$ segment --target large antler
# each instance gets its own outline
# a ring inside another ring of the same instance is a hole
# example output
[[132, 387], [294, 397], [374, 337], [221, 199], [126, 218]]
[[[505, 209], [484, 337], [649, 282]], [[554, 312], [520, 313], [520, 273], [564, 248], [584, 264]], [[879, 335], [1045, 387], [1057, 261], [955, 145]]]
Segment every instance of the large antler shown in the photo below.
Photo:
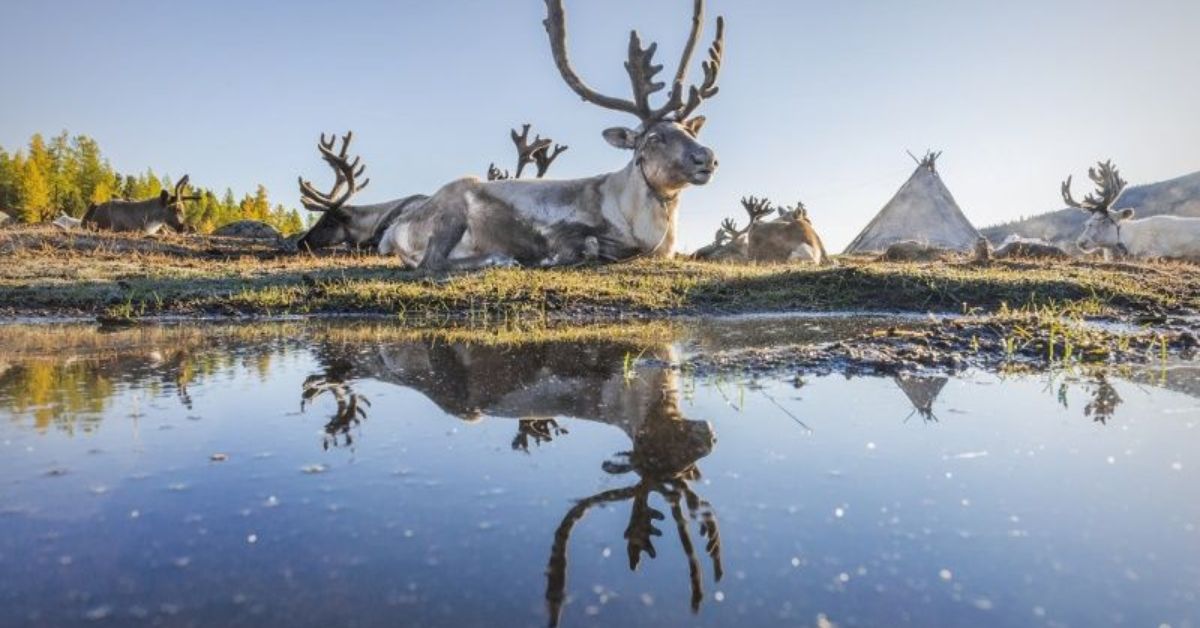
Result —
[[1072, 177], [1068, 178], [1062, 185], [1062, 193], [1064, 201], [1068, 206], [1091, 212], [1107, 212], [1118, 199], [1128, 183], [1121, 176], [1114, 164], [1111, 160], [1098, 163], [1097, 167], [1089, 168], [1089, 177], [1097, 186], [1097, 193], [1089, 193], [1081, 203], [1073, 198], [1071, 191]]
[[629, 113], [638, 117], [645, 128], [672, 115], [677, 120], [683, 121], [706, 99], [716, 95], [718, 89], [716, 84], [724, 48], [724, 18], [718, 18], [716, 38], [709, 51], [709, 60], [703, 64], [705, 77], [700, 86], [691, 86], [688, 101], [684, 102], [684, 85], [692, 55], [702, 32], [704, 12], [704, 0], [694, 0], [692, 27], [667, 100], [661, 107], [653, 108], [649, 97], [665, 88], [667, 84], [654, 80], [664, 67], [653, 63], [658, 44], [652, 43], [643, 49], [639, 33], [631, 31], [627, 60], [625, 66], [631, 81], [633, 100], [628, 100], [604, 95], [587, 86], [572, 67], [567, 50], [567, 27], [563, 0], [546, 0], [548, 18], [543, 22], [549, 36], [554, 61], [565, 82], [584, 100], [608, 109]]
[[744, 229], [738, 229], [736, 221], [727, 217], [722, 223], [719, 234], [723, 232], [729, 241], [734, 241], [748, 233], [753, 225], [759, 222], [774, 210], [772, 203], [766, 198], [760, 199], [753, 196], [742, 198], [741, 203], [749, 218], [749, 223]]
[[324, 161], [335, 171], [336, 181], [334, 186], [328, 194], [316, 190], [311, 183], [301, 177], [299, 181], [301, 190], [301, 202], [307, 210], [320, 212], [338, 210], [355, 194], [368, 186], [370, 179], [364, 179], [360, 185], [357, 181], [365, 171], [365, 164], [361, 164], [361, 159], [356, 155], [352, 161], [347, 155], [353, 136], [351, 131], [341, 138], [341, 148], [335, 152], [338, 137], [334, 133], [327, 139], [323, 132], [318, 147]]
[[193, 195], [183, 196], [190, 181], [190, 176], [185, 174], [179, 182], [174, 186], [173, 195], [174, 202], [193, 201], [201, 200], [202, 195]]

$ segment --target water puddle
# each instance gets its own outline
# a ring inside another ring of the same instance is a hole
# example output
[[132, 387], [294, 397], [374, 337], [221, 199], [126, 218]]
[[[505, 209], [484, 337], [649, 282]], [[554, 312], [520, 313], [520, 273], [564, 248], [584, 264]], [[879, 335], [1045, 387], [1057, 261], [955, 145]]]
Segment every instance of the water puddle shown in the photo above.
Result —
[[0, 625], [244, 625], [663, 626], [1195, 625], [1200, 613], [1200, 500], [1195, 499], [1200, 457], [1200, 368], [1189, 363], [1035, 376], [1008, 376], [976, 371], [954, 377], [915, 374], [881, 378], [695, 375], [676, 366], [689, 354], [831, 340], [896, 323], [888, 319], [826, 317], [713, 321], [547, 332], [531, 337], [501, 333], [424, 336], [379, 323], [288, 322], [257, 326], [172, 326], [101, 333], [87, 326], [0, 328]]

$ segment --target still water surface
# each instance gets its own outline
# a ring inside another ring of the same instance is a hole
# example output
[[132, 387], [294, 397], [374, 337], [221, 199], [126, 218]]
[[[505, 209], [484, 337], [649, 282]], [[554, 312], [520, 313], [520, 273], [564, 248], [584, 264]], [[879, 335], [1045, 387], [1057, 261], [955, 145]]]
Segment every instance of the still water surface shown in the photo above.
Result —
[[463, 626], [935, 626], [1200, 626], [1200, 371], [1188, 365], [1107, 376], [1085, 373], [1015, 377], [976, 372], [959, 378], [695, 377], [671, 367], [692, 351], [823, 340], [881, 322], [828, 319], [752, 320], [689, 324], [664, 332], [518, 343], [420, 339], [377, 324], [290, 324], [237, 328], [187, 327], [100, 334], [85, 328], [6, 330], [0, 368], [0, 625]]

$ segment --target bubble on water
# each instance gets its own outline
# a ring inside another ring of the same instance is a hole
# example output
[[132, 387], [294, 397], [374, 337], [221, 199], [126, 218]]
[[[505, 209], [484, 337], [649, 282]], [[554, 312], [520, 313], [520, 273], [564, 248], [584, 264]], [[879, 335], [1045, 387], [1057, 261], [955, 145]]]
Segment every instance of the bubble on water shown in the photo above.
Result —
[[146, 619], [149, 615], [149, 610], [143, 606], [137, 605], [130, 606], [127, 612], [132, 617], [136, 619]]
[[1116, 464], [1116, 458], [1113, 456], [1108, 456], [1106, 459], [1107, 464], [1112, 465]]
[[653, 596], [648, 593], [641, 593], [640, 599], [643, 605], [648, 607], [653, 605], [655, 601]]
[[247, 536], [247, 541], [249, 544], [253, 544], [257, 543], [258, 539], [258, 535], [253, 533]]
[[943, 569], [939, 571], [939, 576], [942, 580], [946, 581], [950, 581], [953, 577], [952, 572], [948, 569]]
[[403, 531], [403, 536], [406, 538], [410, 538], [414, 537], [415, 533], [413, 529], [407, 529]]
[[971, 504], [970, 500], [966, 498], [963, 498], [960, 502], [963, 507], [969, 507]]
[[980, 597], [973, 600], [973, 604], [977, 609], [986, 611], [991, 610], [995, 607], [994, 606], [991, 600], [984, 597]]
[[90, 492], [95, 495], [103, 495], [109, 493], [109, 488], [105, 486], [101, 485], [97, 485], [90, 488]]
[[793, 557], [790, 562], [792, 566], [797, 568], [801, 566], [802, 562], [800, 558], [798, 557]]
[[63, 566], [70, 566], [73, 562], [73, 557], [69, 555], [64, 555], [59, 557], [59, 564]]
[[817, 628], [837, 628], [837, 624], [833, 622], [823, 613], [819, 613], [816, 618], [816, 624]]
[[721, 591], [716, 591], [714, 595], [714, 600], [718, 602], [723, 602], [725, 598], [725, 594]]
[[311, 464], [305, 466], [301, 468], [301, 471], [306, 474], [317, 474], [324, 473], [329, 468], [322, 464]]
[[210, 455], [210, 460], [214, 462], [221, 462], [228, 461], [229, 457], [226, 453], [214, 453]]
[[140, 517], [140, 511], [135, 509], [131, 511], [129, 515], [131, 519], [136, 519]]
[[598, 606], [594, 605], [590, 605], [585, 608], [585, 614], [589, 616], [595, 616], [599, 614], [600, 610]]
[[841, 507], [837, 507], [834, 511], [834, 516], [837, 518], [843, 518], [845, 514], [845, 510]]
[[1039, 606], [1035, 606], [1032, 610], [1033, 614], [1038, 617], [1043, 617], [1046, 615], [1046, 611], [1043, 607]]
[[107, 619], [112, 615], [113, 609], [112, 605], [102, 605], [87, 611], [84, 615], [84, 618], [90, 621], [99, 621]]
[[278, 506], [280, 502], [277, 497], [272, 495], [268, 497], [264, 504], [265, 507], [274, 507]]
[[844, 583], [848, 583], [851, 577], [849, 573], [843, 572], [838, 575], [837, 579], [841, 582]]
[[173, 483], [168, 485], [168, 490], [174, 492], [181, 492], [187, 490], [188, 486], [183, 483]]
[[607, 547], [606, 547], [602, 550], [601, 554], [603, 558], [608, 558], [610, 557], [612, 553], [611, 548]]
[[1178, 461], [1174, 461], [1171, 465], [1172, 470], [1177, 471], [1182, 471], [1183, 467], [1182, 463]]
[[185, 568], [189, 566], [191, 562], [191, 558], [186, 556], [182, 556], [184, 557], [179, 557], [174, 560], [173, 563], [176, 567]]
[[869, 450], [875, 450], [877, 445], [873, 442], [868, 442], [865, 447]]

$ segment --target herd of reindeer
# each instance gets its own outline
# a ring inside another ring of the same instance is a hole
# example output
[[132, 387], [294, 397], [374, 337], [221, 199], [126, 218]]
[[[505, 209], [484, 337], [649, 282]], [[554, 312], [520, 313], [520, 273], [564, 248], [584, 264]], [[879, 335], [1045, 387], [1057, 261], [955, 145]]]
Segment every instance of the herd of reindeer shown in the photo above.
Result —
[[[474, 269], [500, 266], [551, 267], [675, 256], [680, 194], [688, 187], [708, 184], [719, 165], [714, 151], [698, 141], [706, 118], [695, 111], [720, 91], [717, 84], [724, 55], [725, 21], [719, 16], [699, 84], [688, 84], [688, 70], [704, 26], [704, 0], [694, 0], [690, 34], [673, 78], [658, 80], [664, 66], [653, 63], [658, 44], [643, 46], [637, 31], [632, 31], [625, 65], [631, 84], [631, 98], [612, 96], [593, 90], [577, 73], [567, 52], [567, 19], [562, 0], [546, 0], [547, 17], [544, 22], [554, 62], [563, 80], [583, 101], [637, 118], [637, 126], [607, 128], [602, 135], [612, 147], [632, 152], [632, 158], [620, 171], [574, 180], [545, 180], [550, 165], [568, 148], [531, 134], [528, 125], [512, 133], [519, 159], [514, 173], [490, 166], [486, 180], [464, 176], [428, 196], [419, 194], [371, 205], [352, 205], [348, 201], [369, 184], [361, 158], [349, 155], [352, 135], [321, 137], [317, 150], [335, 174], [335, 182], [327, 192], [300, 178], [301, 202], [307, 210], [321, 214], [315, 224], [293, 241], [299, 252], [344, 247], [398, 257], [406, 267], [434, 270]], [[1200, 257], [1200, 219], [1159, 216], [1134, 221], [1132, 209], [1113, 209], [1126, 183], [1109, 162], [1089, 172], [1099, 190], [1078, 202], [1071, 196], [1069, 178], [1061, 190], [1068, 205], [1091, 213], [1077, 244], [1085, 250], [1101, 249], [1135, 257]], [[731, 219], [723, 222], [712, 244], [693, 253], [693, 258], [723, 261], [828, 263], [829, 258], [803, 204], [776, 208], [769, 200], [750, 197], [741, 201], [750, 223], [742, 229]], [[79, 226], [100, 230], [156, 232], [165, 226], [184, 233], [184, 204], [197, 197], [186, 196], [186, 175], [173, 189], [144, 201], [116, 200], [90, 207]], [[665, 89], [665, 98], [655, 106], [651, 98]], [[536, 178], [521, 178], [531, 165]]]

